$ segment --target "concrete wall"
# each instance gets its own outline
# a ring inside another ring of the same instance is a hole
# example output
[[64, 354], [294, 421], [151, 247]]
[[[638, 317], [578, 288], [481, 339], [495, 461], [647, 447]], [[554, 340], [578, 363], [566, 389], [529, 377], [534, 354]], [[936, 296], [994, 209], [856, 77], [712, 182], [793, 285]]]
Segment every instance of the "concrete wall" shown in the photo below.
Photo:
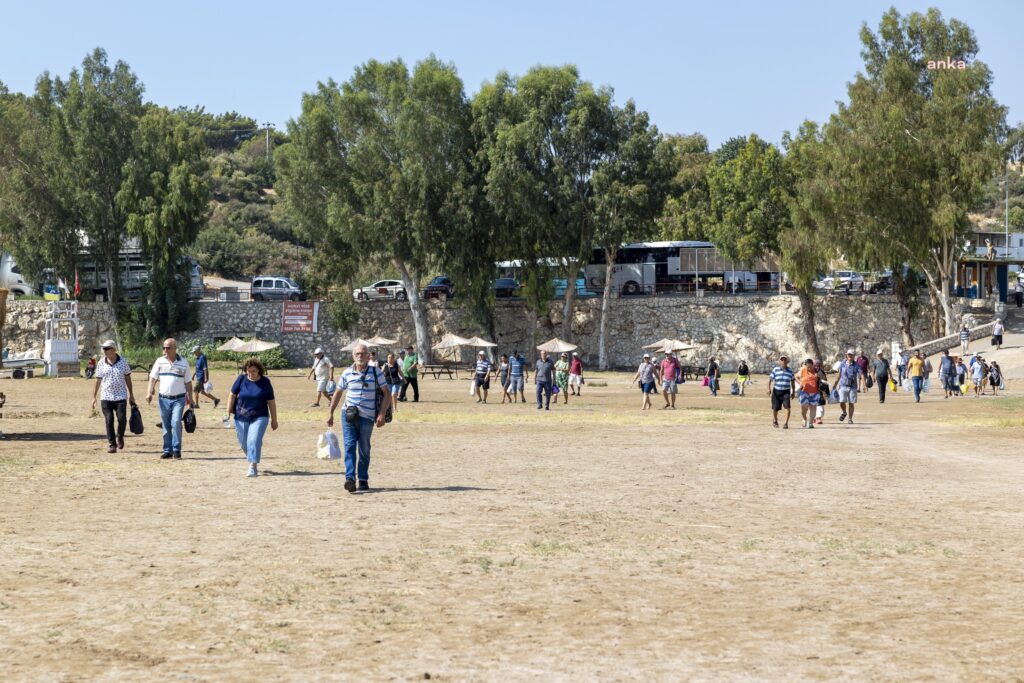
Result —
[[[48, 303], [44, 301], [8, 301], [6, 325], [3, 331], [4, 345], [16, 353], [36, 349], [42, 351], [45, 339], [45, 325]], [[78, 306], [79, 318], [79, 346], [82, 357], [99, 353], [99, 345], [108, 338], [115, 338], [114, 320], [106, 303], [80, 302]]]

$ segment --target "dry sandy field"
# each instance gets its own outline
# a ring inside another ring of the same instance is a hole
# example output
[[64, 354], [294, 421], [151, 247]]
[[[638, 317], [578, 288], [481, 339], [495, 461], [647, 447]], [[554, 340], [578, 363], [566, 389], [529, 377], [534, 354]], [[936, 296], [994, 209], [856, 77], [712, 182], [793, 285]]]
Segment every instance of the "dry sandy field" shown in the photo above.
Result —
[[[375, 433], [369, 493], [345, 493], [339, 464], [314, 457], [326, 410], [309, 408], [313, 386], [294, 371], [272, 372], [283, 424], [266, 438], [261, 476], [247, 480], [245, 459], [210, 403], [202, 403], [197, 433], [186, 436], [183, 460], [161, 461], [157, 410], [144, 406], [146, 434], [129, 438], [126, 450], [108, 456], [100, 418], [89, 417], [91, 383], [79, 379], [0, 380], [9, 400], [0, 425], [8, 437], [0, 442], [0, 674], [3, 681], [630, 680], [1022, 680], [1024, 676], [1024, 456], [1024, 395], [945, 400], [933, 390], [920, 405], [901, 392], [884, 404], [864, 394], [855, 425], [839, 424], [834, 406], [818, 429], [772, 429], [764, 377], [743, 397], [710, 397], [696, 382], [684, 385], [679, 410], [639, 412], [640, 394], [625, 374], [591, 375], [583, 396], [546, 412], [527, 405], [474, 404], [465, 381], [422, 379], [422, 402], [401, 404], [394, 423]], [[215, 370], [214, 382], [222, 392], [233, 373]]]

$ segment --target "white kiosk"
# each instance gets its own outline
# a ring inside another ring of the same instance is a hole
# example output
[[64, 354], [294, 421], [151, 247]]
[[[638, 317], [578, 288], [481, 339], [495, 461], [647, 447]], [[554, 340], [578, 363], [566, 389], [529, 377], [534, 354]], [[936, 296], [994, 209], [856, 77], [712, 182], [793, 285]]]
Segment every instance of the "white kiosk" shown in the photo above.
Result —
[[47, 319], [45, 325], [45, 343], [43, 355], [47, 377], [76, 377], [80, 375], [78, 335], [79, 320], [77, 310], [77, 301], [54, 301], [49, 303]]

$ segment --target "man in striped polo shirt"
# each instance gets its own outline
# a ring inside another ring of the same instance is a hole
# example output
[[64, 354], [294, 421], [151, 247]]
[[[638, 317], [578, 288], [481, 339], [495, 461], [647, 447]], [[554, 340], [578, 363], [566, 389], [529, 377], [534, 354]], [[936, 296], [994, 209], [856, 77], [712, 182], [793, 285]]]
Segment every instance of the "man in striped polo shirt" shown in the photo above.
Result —
[[787, 430], [791, 411], [791, 398], [794, 394], [795, 381], [793, 372], [788, 366], [788, 357], [784, 355], [779, 358], [779, 365], [772, 370], [769, 376], [769, 387], [768, 392], [771, 398], [773, 417], [773, 427], [779, 428], [778, 414], [781, 409], [785, 408], [785, 420], [782, 428]]
[[489, 389], [490, 379], [490, 375], [492, 364], [487, 358], [485, 350], [479, 350], [475, 368], [474, 383], [475, 393], [477, 397], [477, 403], [486, 403]]
[[510, 372], [510, 381], [509, 392], [512, 396], [513, 402], [517, 401], [516, 394], [518, 394], [524, 404], [526, 403], [524, 386], [529, 377], [529, 372], [527, 368], [525, 359], [521, 356], [517, 350], [514, 350], [509, 360]]
[[368, 482], [372, 432], [374, 426], [383, 427], [392, 398], [390, 392], [384, 391], [378, 397], [378, 390], [383, 390], [386, 385], [382, 370], [369, 364], [369, 350], [364, 344], [358, 344], [353, 351], [354, 364], [343, 372], [329, 407], [328, 427], [333, 426], [335, 411], [344, 393], [344, 407], [342, 411], [343, 439], [345, 454], [345, 489], [351, 493], [357, 491], [356, 480], [358, 476], [358, 489], [362, 491], [369, 490]]

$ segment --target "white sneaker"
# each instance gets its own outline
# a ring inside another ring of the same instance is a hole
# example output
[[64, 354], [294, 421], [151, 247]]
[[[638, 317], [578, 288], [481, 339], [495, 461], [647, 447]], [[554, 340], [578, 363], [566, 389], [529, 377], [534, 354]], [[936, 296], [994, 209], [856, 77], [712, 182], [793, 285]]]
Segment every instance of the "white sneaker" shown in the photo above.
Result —
[[250, 463], [248, 472], [247, 477], [256, 477], [258, 473], [257, 472], [257, 467], [256, 463]]

